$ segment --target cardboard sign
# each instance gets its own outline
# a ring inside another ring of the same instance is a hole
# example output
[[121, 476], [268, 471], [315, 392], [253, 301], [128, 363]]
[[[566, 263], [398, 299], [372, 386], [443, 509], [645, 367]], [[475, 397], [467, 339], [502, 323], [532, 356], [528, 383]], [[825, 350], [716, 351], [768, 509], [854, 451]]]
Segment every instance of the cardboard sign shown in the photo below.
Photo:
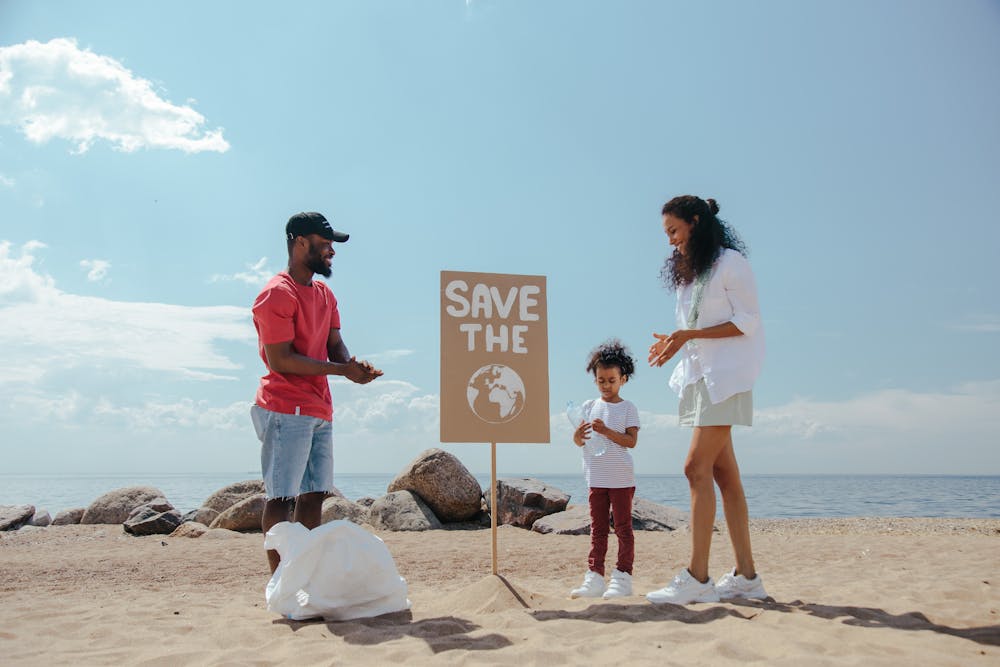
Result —
[[546, 443], [550, 442], [545, 276], [536, 276], [441, 271], [441, 389], [440, 438], [441, 442]]

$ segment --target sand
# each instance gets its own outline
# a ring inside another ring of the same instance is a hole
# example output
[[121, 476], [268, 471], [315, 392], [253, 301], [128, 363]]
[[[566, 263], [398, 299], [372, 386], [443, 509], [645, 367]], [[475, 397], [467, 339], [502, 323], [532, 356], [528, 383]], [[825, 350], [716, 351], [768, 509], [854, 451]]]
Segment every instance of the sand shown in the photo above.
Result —
[[[268, 577], [260, 533], [216, 538], [131, 537], [116, 526], [61, 526], [0, 534], [0, 663], [7, 665], [379, 665], [468, 664], [543, 665], [583, 664], [690, 665], [1000, 665], [1000, 520], [912, 519], [829, 519], [821, 520], [754, 520], [751, 525], [756, 558], [772, 600], [762, 601], [653, 607], [641, 595], [664, 584], [687, 561], [688, 534], [638, 532], [634, 597], [616, 601], [568, 599], [568, 592], [583, 576], [589, 537], [544, 535], [506, 526], [498, 529], [500, 577], [490, 575], [490, 531], [380, 532], [408, 583], [412, 610], [378, 618], [337, 623], [289, 621], [266, 611], [263, 592]], [[714, 541], [711, 569], [717, 576], [732, 565], [724, 528]]]

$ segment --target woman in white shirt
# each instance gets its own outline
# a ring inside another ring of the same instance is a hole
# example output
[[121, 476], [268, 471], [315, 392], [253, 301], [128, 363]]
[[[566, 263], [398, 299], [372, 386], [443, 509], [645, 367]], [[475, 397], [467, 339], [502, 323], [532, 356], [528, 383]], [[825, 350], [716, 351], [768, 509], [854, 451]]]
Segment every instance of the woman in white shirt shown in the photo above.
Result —
[[[689, 567], [677, 575], [669, 585], [646, 596], [653, 603], [713, 602], [737, 597], [760, 599], [767, 598], [760, 576], [756, 573], [750, 542], [747, 505], [732, 442], [732, 425], [752, 425], [752, 387], [761, 369], [764, 353], [764, 341], [754, 276], [745, 255], [745, 246], [733, 229], [717, 217], [719, 208], [715, 200], [686, 195], [673, 198], [662, 208], [663, 227], [674, 250], [665, 263], [661, 274], [667, 287], [677, 292], [676, 318], [679, 329], [668, 335], [657, 333], [649, 352], [649, 364], [659, 367], [678, 354], [680, 359], [670, 378], [670, 387], [680, 395], [679, 425], [694, 427], [685, 467], [691, 495], [692, 554]], [[715, 583], [707, 571], [716, 507], [714, 483], [719, 486], [737, 566]]]

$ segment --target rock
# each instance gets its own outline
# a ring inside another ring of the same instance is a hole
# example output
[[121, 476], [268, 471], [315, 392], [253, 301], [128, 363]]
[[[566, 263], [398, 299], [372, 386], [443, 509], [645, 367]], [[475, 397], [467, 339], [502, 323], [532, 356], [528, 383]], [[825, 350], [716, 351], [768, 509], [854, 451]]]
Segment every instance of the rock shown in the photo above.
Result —
[[641, 498], [633, 498], [632, 520], [633, 530], [664, 531], [672, 531], [685, 526], [689, 524], [689, 514], [679, 509], [663, 505]]
[[0, 531], [16, 530], [23, 526], [28, 524], [35, 513], [35, 507], [31, 505], [0, 505]]
[[181, 537], [196, 538], [202, 536], [209, 530], [207, 526], [201, 523], [192, 521], [188, 521], [180, 524], [170, 535], [170, 537]]
[[413, 492], [404, 490], [391, 492], [375, 501], [370, 509], [370, 523], [376, 528], [397, 531], [419, 531], [442, 528], [441, 522], [424, 502]]
[[158, 502], [137, 507], [123, 523], [123, 530], [128, 533], [137, 536], [172, 533], [182, 522], [180, 513], [171, 506], [163, 510], [164, 503]]
[[202, 539], [228, 539], [241, 538], [243, 534], [232, 530], [221, 528], [215, 528], [207, 531], [202, 537]]
[[194, 522], [202, 524], [206, 526], [210, 525], [219, 514], [219, 512], [208, 507], [201, 507], [195, 510], [192, 510], [183, 515], [182, 520], [185, 522]]
[[29, 523], [31, 526], [44, 527], [51, 525], [52, 519], [48, 511], [42, 510], [35, 512]]
[[536, 520], [531, 527], [533, 531], [545, 534], [551, 533], [565, 535], [574, 535], [589, 534], [591, 522], [588, 505], [569, 505], [566, 510], [544, 516]]
[[123, 524], [128, 518], [130, 513], [136, 508], [157, 499], [162, 499], [164, 495], [161, 491], [155, 488], [146, 486], [134, 486], [114, 490], [104, 494], [91, 503], [80, 520], [80, 524]]
[[79, 524], [87, 508], [72, 508], [74, 509], [64, 510], [58, 513], [53, 520], [51, 525], [74, 525]]
[[221, 528], [236, 531], [260, 531], [262, 516], [266, 500], [263, 493], [245, 498], [219, 514], [210, 525], [211, 529]]
[[369, 519], [369, 508], [358, 504], [340, 496], [332, 496], [324, 500], [322, 507], [322, 514], [321, 523], [324, 524], [334, 520], [345, 519], [357, 524], [367, 523]]
[[[634, 498], [633, 503], [632, 520], [633, 530], [664, 531], [672, 531], [687, 525], [689, 520], [687, 513], [677, 509], [640, 498]], [[545, 516], [535, 521], [531, 530], [545, 534], [551, 533], [560, 534], [589, 534], [591, 524], [588, 505], [570, 505], [565, 511]]]
[[455, 456], [441, 449], [433, 448], [421, 453], [391, 482], [387, 490], [393, 492], [406, 490], [416, 493], [430, 508], [438, 519], [445, 522], [463, 521], [472, 518], [480, 510], [482, 490], [477, 480]]
[[365, 507], [370, 507], [375, 502], [375, 498], [371, 496], [365, 496], [360, 498], [355, 501], [358, 505]]
[[565, 510], [571, 497], [557, 487], [551, 487], [539, 480], [532, 478], [507, 478], [497, 480], [497, 523], [512, 525], [523, 528], [531, 528], [539, 518]]
[[237, 503], [249, 497], [265, 493], [263, 480], [247, 480], [240, 482], [236, 482], [214, 492], [202, 503], [202, 507], [210, 509], [220, 514]]

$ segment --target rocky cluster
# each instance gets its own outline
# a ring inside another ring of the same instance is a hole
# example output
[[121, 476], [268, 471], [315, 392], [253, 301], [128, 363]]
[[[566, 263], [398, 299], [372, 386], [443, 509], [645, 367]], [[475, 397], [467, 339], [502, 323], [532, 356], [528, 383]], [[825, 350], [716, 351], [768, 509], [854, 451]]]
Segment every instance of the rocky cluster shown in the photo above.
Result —
[[[259, 531], [265, 502], [263, 481], [249, 480], [228, 485], [209, 496], [199, 508], [182, 515], [157, 488], [142, 486], [122, 488], [103, 494], [87, 507], [59, 512], [54, 519], [30, 505], [0, 506], [0, 531], [37, 526], [76, 524], [121, 524], [125, 532], [134, 535], [169, 534], [173, 536], [200, 537], [204, 535], [223, 537], [231, 531], [244, 532]], [[323, 502], [322, 521], [345, 520], [382, 530], [417, 531], [437, 529], [476, 529], [490, 526], [490, 492], [484, 493], [477, 480], [454, 455], [436, 448], [422, 452], [392, 480], [384, 496], [351, 501], [335, 488]], [[497, 479], [497, 522], [545, 533], [568, 534], [589, 534], [590, 519], [587, 505], [569, 505], [570, 495], [535, 478]], [[688, 523], [687, 513], [639, 498], [634, 501], [632, 520], [635, 530], [672, 531]]]

